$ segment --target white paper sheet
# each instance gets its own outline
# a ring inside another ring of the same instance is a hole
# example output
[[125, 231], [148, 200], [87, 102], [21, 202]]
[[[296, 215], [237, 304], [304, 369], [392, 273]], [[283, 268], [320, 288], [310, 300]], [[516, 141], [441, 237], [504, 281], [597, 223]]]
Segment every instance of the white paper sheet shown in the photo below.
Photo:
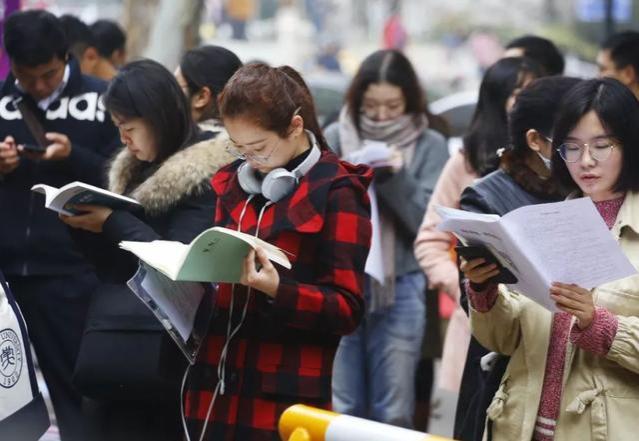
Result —
[[507, 214], [500, 219], [490, 215], [477, 214], [443, 207], [436, 207], [443, 220], [437, 229], [452, 232], [469, 245], [478, 244], [487, 246], [495, 255], [519, 280], [510, 286], [553, 312], [557, 310], [548, 292], [552, 282], [574, 283], [588, 289], [636, 274], [636, 270], [622, 251], [589, 197], [560, 202], [522, 207]]
[[390, 159], [392, 152], [387, 143], [369, 140], [363, 140], [363, 147], [351, 153], [344, 159], [355, 164], [366, 164], [374, 168], [381, 167], [386, 167], [390, 166]]
[[200, 282], [175, 282], [142, 262], [141, 266], [144, 270], [144, 277], [140, 280], [134, 278], [135, 282], [130, 282], [129, 287], [137, 294], [141, 287], [144, 291], [155, 303], [169, 323], [163, 323], [166, 329], [172, 327], [177, 331], [184, 341], [188, 340], [192, 332], [196, 314], [205, 291]]
[[371, 244], [365, 267], [365, 273], [372, 277], [383, 286], [385, 282], [383, 260], [383, 255], [381, 243], [381, 236], [379, 214], [377, 200], [373, 183], [369, 187], [368, 191], [371, 207], [371, 223], [372, 229]]

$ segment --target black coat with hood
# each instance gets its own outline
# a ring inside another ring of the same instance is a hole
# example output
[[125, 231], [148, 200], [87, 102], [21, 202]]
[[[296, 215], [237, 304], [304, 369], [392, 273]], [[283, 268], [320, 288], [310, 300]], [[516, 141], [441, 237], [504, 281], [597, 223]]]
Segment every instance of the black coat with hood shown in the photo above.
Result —
[[144, 162], [137, 159], [125, 147], [118, 153], [110, 165], [108, 173], [109, 191], [135, 198], [144, 207], [143, 211], [137, 212], [114, 210], [104, 224], [102, 234], [76, 234], [79, 240], [84, 242], [84, 251], [96, 267], [100, 281], [107, 283], [125, 283], [137, 270], [137, 257], [118, 248], [119, 241], [137, 241], [170, 240], [188, 243], [204, 230], [213, 226], [215, 199], [210, 180], [220, 167], [232, 161], [232, 157], [224, 149], [226, 135], [202, 131], [197, 142], [178, 151], [159, 164]]
[[[159, 164], [140, 161], [124, 147], [116, 156], [109, 167], [109, 191], [135, 198], [145, 208], [137, 212], [114, 210], [103, 225], [103, 231], [99, 234], [73, 229], [74, 237], [96, 269], [100, 282], [93, 294], [74, 378], [75, 384], [83, 394], [98, 400], [108, 407], [103, 411], [107, 419], [104, 436], [108, 439], [119, 439], [117, 433], [130, 433], [124, 438], [164, 441], [178, 438], [180, 433], [179, 412], [179, 385], [185, 359], [170, 339], [160, 337], [165, 334], [162, 325], [128, 287], [126, 283], [138, 269], [138, 258], [118, 247], [119, 241], [139, 241], [168, 240], [188, 243], [204, 230], [213, 226], [215, 197], [209, 181], [219, 168], [232, 160], [225, 150], [225, 135], [202, 132], [198, 141], [178, 151]], [[108, 367], [99, 371], [100, 381], [94, 381], [96, 359], [100, 369], [103, 363]], [[108, 370], [112, 368], [119, 372], [115, 376]], [[134, 419], [127, 415], [132, 413], [139, 415]], [[104, 355], [102, 348], [108, 348], [108, 355]]]

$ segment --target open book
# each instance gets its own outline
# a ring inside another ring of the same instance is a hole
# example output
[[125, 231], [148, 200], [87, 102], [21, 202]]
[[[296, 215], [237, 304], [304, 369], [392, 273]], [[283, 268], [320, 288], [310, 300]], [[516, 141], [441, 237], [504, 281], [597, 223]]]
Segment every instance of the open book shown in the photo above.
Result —
[[234, 283], [239, 281], [242, 273], [243, 261], [251, 248], [261, 247], [266, 253], [268, 258], [272, 261], [290, 270], [291, 264], [283, 251], [271, 244], [251, 235], [222, 227], [213, 227], [201, 233], [188, 245], [180, 242], [159, 240], [150, 242], [140, 242], [126, 241], [120, 242], [120, 247], [135, 254], [141, 260], [175, 281], [224, 282]]
[[134, 210], [143, 208], [138, 202], [131, 198], [114, 193], [108, 191], [88, 184], [76, 181], [68, 184], [58, 189], [44, 184], [38, 184], [33, 186], [31, 190], [45, 195], [45, 207], [59, 213], [71, 216], [79, 214], [79, 211], [69, 207], [69, 205], [81, 204], [102, 206], [114, 209]]
[[620, 248], [589, 197], [560, 202], [521, 207], [503, 216], [480, 214], [442, 207], [435, 207], [442, 220], [437, 229], [454, 233], [464, 245], [484, 245], [491, 251], [504, 267], [508, 268], [519, 281], [509, 286], [516, 291], [527, 296], [553, 312], [558, 310], [548, 293], [552, 282], [573, 283], [587, 289], [637, 274], [636, 270]]

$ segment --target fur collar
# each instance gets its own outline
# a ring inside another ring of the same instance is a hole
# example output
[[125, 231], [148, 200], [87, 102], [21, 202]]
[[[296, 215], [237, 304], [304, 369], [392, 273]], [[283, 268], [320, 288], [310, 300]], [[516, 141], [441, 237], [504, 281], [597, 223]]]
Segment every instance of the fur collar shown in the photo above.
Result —
[[[210, 180], [220, 167], [229, 163], [234, 159], [224, 150], [227, 136], [224, 131], [212, 139], [199, 142], [175, 153], [160, 164], [157, 170], [127, 195], [141, 203], [148, 215], [156, 215], [165, 213], [179, 203], [183, 198], [199, 194], [210, 188]], [[123, 195], [135, 174], [140, 172], [144, 163], [136, 158], [124, 147], [115, 157], [110, 166], [108, 175], [109, 181], [109, 190]]]
[[524, 158], [520, 158], [511, 151], [505, 151], [501, 157], [500, 162], [500, 168], [513, 178], [517, 184], [521, 186], [524, 190], [533, 195], [542, 199], [555, 198], [560, 201], [567, 195], [559, 189], [561, 188], [553, 178], [543, 179], [536, 174], [526, 163]]

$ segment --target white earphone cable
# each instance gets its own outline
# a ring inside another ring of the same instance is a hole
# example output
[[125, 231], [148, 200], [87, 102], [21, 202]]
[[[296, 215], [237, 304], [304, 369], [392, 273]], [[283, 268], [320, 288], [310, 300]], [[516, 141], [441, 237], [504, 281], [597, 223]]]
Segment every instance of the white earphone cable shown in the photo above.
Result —
[[[237, 326], [231, 332], [234, 306], [235, 288], [235, 284], [231, 285], [231, 295], [225, 343], [221, 352], [217, 368], [218, 381], [214, 389], [211, 401], [210, 401], [199, 439], [199, 441], [203, 441], [213, 408], [218, 395], [224, 395], [225, 391], [226, 367], [227, 357], [230, 344], [232, 340], [239, 331], [245, 320], [248, 310], [252, 289], [248, 287], [245, 301], [240, 320]], [[184, 402], [184, 390], [191, 365], [189, 364], [186, 369], [182, 381], [180, 396], [180, 404], [182, 423], [187, 441], [191, 441], [191, 439], [186, 422]], [[268, 200], [260, 211], [257, 221], [256, 231], [254, 236], [258, 238], [259, 230], [263, 215], [267, 207], [274, 203]], [[247, 199], [240, 214], [237, 231], [241, 231], [241, 223], [246, 212], [248, 205], [255, 195], [250, 195]]]

